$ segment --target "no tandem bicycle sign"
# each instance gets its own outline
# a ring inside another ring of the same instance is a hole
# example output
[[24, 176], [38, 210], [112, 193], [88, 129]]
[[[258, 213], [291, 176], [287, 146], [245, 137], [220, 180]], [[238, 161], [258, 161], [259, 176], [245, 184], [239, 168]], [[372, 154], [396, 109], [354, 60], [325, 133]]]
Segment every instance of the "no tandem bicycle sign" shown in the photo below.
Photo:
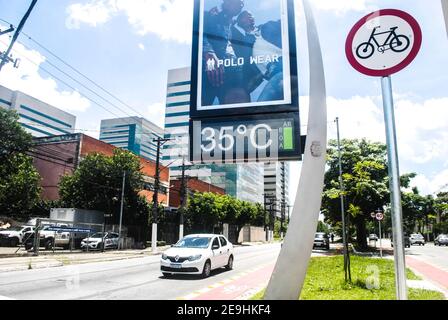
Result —
[[364, 17], [354, 26], [350, 32], [346, 42], [346, 55], [351, 65], [359, 72], [370, 76], [381, 77], [386, 77], [398, 72], [408, 66], [416, 57], [421, 47], [422, 41], [422, 32], [418, 23], [412, 16], [405, 12], [394, 9], [384, 9], [372, 13]]

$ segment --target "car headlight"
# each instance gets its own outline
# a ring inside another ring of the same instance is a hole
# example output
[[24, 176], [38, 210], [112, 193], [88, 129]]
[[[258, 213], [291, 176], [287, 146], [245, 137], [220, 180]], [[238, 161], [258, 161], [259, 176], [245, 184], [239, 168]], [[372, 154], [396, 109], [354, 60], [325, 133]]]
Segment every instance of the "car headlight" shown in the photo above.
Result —
[[168, 256], [164, 253], [163, 255], [162, 253], [162, 258], [163, 260], [167, 260]]
[[191, 256], [187, 259], [190, 261], [195, 261], [201, 259], [202, 255], [200, 254], [192, 256]]

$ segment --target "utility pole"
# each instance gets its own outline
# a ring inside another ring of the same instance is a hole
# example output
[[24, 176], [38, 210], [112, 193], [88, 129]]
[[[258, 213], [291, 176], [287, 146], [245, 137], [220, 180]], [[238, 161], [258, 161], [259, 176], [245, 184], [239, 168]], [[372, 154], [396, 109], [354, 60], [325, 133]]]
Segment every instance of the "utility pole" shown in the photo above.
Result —
[[123, 171], [122, 189], [121, 200], [120, 214], [119, 227], [119, 238], [118, 249], [120, 250], [122, 247], [121, 243], [122, 241], [122, 221], [124, 202], [125, 184], [126, 175], [126, 171]]
[[343, 247], [344, 259], [344, 265], [345, 281], [351, 282], [350, 260], [348, 248], [347, 233], [346, 228], [345, 213], [344, 194], [344, 190], [345, 192], [342, 176], [342, 164], [341, 145], [340, 141], [339, 120], [338, 116], [335, 121], [337, 126], [337, 135], [338, 151], [339, 173], [339, 181], [341, 194], [340, 195], [341, 208], [342, 226]]
[[[0, 64], [0, 72], [5, 64], [8, 62], [13, 61], [9, 56], [13, 47], [21, 32], [27, 20], [35, 6], [37, 2], [37, 0], [32, 0], [31, 4], [28, 10], [22, 19], [13, 36], [10, 44], [7, 50], [2, 54], [2, 58]], [[17, 59], [15, 63], [16, 65], [17, 61]]]
[[180, 196], [181, 204], [179, 212], [180, 212], [180, 217], [179, 236], [179, 240], [183, 238], [184, 232], [184, 212], [186, 207], [188, 195], [187, 189], [188, 187], [188, 182], [186, 181], [185, 170], [185, 157], [183, 157], [182, 168], [181, 185]]
[[155, 253], [157, 252], [157, 235], [158, 213], [158, 194], [160, 186], [160, 150], [162, 145], [167, 142], [173, 140], [171, 139], [158, 138], [152, 140], [157, 143], [156, 166], [155, 182], [154, 186], [153, 205], [153, 212], [152, 235], [152, 252]]

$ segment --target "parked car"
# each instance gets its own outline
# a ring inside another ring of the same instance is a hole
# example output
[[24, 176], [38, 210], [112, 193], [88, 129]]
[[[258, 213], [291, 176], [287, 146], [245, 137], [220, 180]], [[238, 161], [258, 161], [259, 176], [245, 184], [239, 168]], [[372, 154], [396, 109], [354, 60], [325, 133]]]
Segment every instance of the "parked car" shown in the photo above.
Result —
[[410, 239], [410, 244], [412, 245], [416, 244], [425, 246], [425, 240], [423, 236], [424, 235], [418, 234], [411, 234]]
[[9, 229], [0, 231], [0, 242], [8, 246], [15, 247], [23, 242], [25, 234], [34, 230], [34, 226], [21, 226], [19, 227], [10, 227]]
[[444, 245], [447, 246], [448, 244], [448, 234], [440, 234], [435, 238], [434, 243], [435, 246], [440, 246]]
[[119, 241], [119, 234], [112, 232], [97, 232], [91, 236], [82, 240], [81, 243], [81, 250], [97, 250], [102, 249], [104, 244], [104, 249], [118, 249]]
[[378, 241], [378, 236], [375, 234], [370, 234], [369, 236], [369, 240], [374, 241]]
[[[45, 247], [46, 250], [51, 250], [55, 247], [61, 247], [67, 250], [70, 248], [70, 233], [61, 231], [54, 231], [50, 230], [53, 225], [45, 225], [39, 232], [39, 247]], [[26, 250], [31, 250], [34, 246], [34, 242], [35, 232], [31, 231], [26, 234], [24, 245]], [[66, 227], [66, 225], [57, 225], [57, 227]]]
[[322, 232], [319, 232], [315, 234], [313, 249], [316, 248], [324, 248], [327, 250], [331, 249], [330, 248], [330, 243], [329, 238], [327, 234]]
[[[406, 234], [404, 234], [404, 244], [405, 248], [410, 248], [411, 244], [410, 237]], [[393, 237], [391, 237], [391, 244], [392, 248], [394, 246], [393, 243]]]
[[225, 267], [228, 271], [232, 269], [234, 260], [233, 245], [229, 242], [227, 238], [221, 235], [207, 234], [195, 234], [184, 237], [169, 249], [163, 253], [160, 260], [161, 270], [164, 276], [168, 277], [174, 274], [196, 274], [206, 278], [210, 276], [212, 270]]

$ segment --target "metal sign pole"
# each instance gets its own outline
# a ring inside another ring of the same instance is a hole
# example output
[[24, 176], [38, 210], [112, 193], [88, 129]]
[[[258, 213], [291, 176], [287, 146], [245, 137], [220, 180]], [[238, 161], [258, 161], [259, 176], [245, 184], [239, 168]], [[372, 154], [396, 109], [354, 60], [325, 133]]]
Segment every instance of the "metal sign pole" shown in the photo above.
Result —
[[388, 166], [390, 183], [392, 224], [393, 231], [394, 256], [396, 280], [396, 295], [398, 300], [407, 300], [405, 254], [403, 241], [402, 216], [400, 181], [398, 155], [395, 122], [391, 76], [382, 77], [382, 83], [383, 103], [385, 120], [387, 144], [389, 165]]
[[382, 237], [381, 224], [381, 220], [379, 220], [379, 243], [380, 251], [380, 255], [381, 259], [383, 257], [382, 250]]

